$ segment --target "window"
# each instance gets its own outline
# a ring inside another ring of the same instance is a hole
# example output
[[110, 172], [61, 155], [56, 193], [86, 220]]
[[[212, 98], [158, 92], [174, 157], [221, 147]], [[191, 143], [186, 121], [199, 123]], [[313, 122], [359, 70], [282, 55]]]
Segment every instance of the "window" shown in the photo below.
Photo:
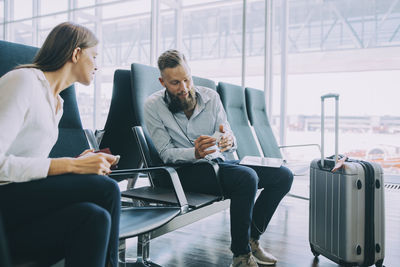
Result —
[[[391, 7], [394, 1], [297, 1], [296, 4], [289, 2], [289, 28], [287, 73], [288, 71], [287, 100], [287, 144], [300, 143], [320, 143], [320, 96], [331, 92], [340, 93], [339, 109], [340, 121], [339, 152], [353, 157], [380, 162], [386, 173], [400, 174], [400, 146], [398, 141], [400, 136], [400, 111], [397, 104], [400, 94], [397, 86], [400, 82], [399, 63], [391, 57], [399, 51], [400, 37], [397, 31], [400, 20], [400, 5]], [[326, 116], [325, 157], [334, 154], [334, 136], [333, 125], [334, 108], [333, 103], [328, 103]], [[279, 106], [275, 105], [274, 114], [278, 114]]]
[[59, 12], [65, 12], [67, 9], [68, 11], [68, 0], [56, 0], [58, 1], [50, 0], [40, 0], [40, 14], [42, 15], [54, 13]]
[[233, 82], [231, 83], [241, 84], [241, 65], [242, 43], [242, 1], [217, 1], [212, 4], [208, 3], [189, 6], [192, 1], [183, 1], [183, 19], [182, 50], [190, 63], [192, 69], [192, 73], [197, 76], [206, 77], [218, 81]]
[[[269, 90], [266, 95], [271, 123], [279, 143], [320, 143], [320, 95], [330, 92], [340, 93], [340, 152], [355, 157], [374, 160], [381, 163], [387, 173], [400, 174], [400, 148], [398, 141], [400, 134], [400, 111], [396, 103], [400, 93], [396, 86], [400, 83], [400, 30], [400, 5], [394, 0], [313, 1], [307, 0], [246, 0], [245, 59], [243, 63], [243, 0], [199, 0], [155, 1], [156, 6], [152, 6], [153, 1], [145, 0], [62, 0], [58, 1], [48, 0], [0, 0], [0, 38], [30, 45], [40, 46], [51, 29], [58, 23], [69, 20], [85, 25], [94, 31], [100, 40], [98, 61], [99, 69], [94, 82], [90, 87], [76, 85], [79, 106], [85, 128], [101, 129], [105, 121], [111, 96], [114, 70], [121, 68], [129, 69], [132, 62], [152, 64], [160, 53], [171, 48], [177, 48], [184, 52], [191, 66], [193, 75], [238, 84], [263, 90], [265, 85]], [[332, 103], [327, 103], [327, 113], [326, 154], [333, 154]], [[158, 16], [158, 27], [152, 27], [152, 8]], [[272, 15], [266, 23], [266, 2]], [[270, 32], [271, 43], [266, 45], [266, 30]], [[288, 17], [284, 20], [284, 3], [287, 3]], [[265, 62], [265, 50], [270, 54], [269, 61]], [[24, 10], [10, 7], [24, 5]], [[267, 77], [264, 77], [264, 69], [267, 62]], [[281, 120], [285, 122], [286, 127], [280, 127]], [[286, 42], [287, 55], [283, 49]], [[287, 28], [287, 39], [283, 34]], [[243, 65], [245, 76], [242, 81]]]

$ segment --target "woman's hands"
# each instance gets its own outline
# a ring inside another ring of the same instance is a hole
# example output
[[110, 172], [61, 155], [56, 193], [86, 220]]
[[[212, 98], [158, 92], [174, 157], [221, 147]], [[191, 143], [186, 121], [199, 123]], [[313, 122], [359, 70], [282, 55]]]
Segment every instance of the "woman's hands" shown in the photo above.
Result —
[[107, 175], [111, 173], [110, 167], [116, 162], [118, 157], [113, 155], [100, 152], [95, 154], [93, 149], [88, 149], [83, 152], [76, 158], [57, 158], [51, 159], [50, 169], [49, 167], [48, 175], [58, 175], [67, 173], [86, 174], [90, 174]]
[[72, 172], [80, 174], [92, 174], [107, 175], [111, 172], [110, 167], [117, 161], [117, 157], [113, 155], [100, 152], [96, 153], [90, 150], [85, 150], [79, 157], [74, 159], [73, 166], [74, 168]]

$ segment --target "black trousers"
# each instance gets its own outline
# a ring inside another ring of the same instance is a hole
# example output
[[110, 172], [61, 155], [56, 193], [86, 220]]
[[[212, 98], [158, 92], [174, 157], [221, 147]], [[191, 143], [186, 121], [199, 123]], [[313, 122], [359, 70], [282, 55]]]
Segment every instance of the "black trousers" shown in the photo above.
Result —
[[118, 245], [120, 206], [120, 191], [117, 183], [108, 177], [96, 175], [69, 175], [50, 176], [44, 179], [21, 183], [13, 183], [0, 186], [0, 209], [12, 260], [15, 263], [24, 260], [33, 260], [41, 266], [50, 266], [65, 257], [66, 266], [98, 267], [106, 265], [110, 261], [114, 267], [118, 267]]
[[[231, 234], [231, 250], [235, 256], [245, 254], [250, 252], [249, 239], [251, 237], [258, 240], [263, 232], [264, 233], [278, 205], [282, 199], [290, 190], [293, 180], [293, 174], [289, 169], [283, 166], [279, 168], [273, 168], [253, 166], [247, 166], [239, 165], [237, 161], [224, 161], [217, 159], [215, 160], [220, 166], [219, 172], [223, 189], [226, 197], [231, 199], [230, 210]], [[257, 199], [255, 200], [257, 189], [263, 189]]]

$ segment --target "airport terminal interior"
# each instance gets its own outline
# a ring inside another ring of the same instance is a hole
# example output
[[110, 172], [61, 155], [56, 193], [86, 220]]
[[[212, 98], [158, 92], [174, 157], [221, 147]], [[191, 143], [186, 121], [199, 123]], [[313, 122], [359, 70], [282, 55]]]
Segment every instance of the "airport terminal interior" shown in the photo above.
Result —
[[[285, 162], [294, 164], [296, 172], [291, 190], [283, 199], [260, 240], [260, 244], [278, 258], [277, 267], [332, 267], [340, 265], [321, 255], [315, 258], [310, 248], [309, 233], [310, 220], [310, 162], [321, 157], [321, 95], [338, 94], [338, 152], [350, 158], [377, 163], [383, 170], [384, 206], [376, 206], [382, 213], [385, 224], [384, 267], [400, 267], [400, 89], [400, 0], [0, 0], [0, 40], [40, 48], [51, 29], [61, 22], [70, 21], [83, 25], [92, 30], [99, 39], [97, 64], [98, 69], [92, 85], [75, 84], [76, 96], [83, 128], [96, 133], [96, 141], [101, 141], [102, 131], [105, 127], [116, 88], [117, 70], [134, 72], [133, 64], [157, 67], [157, 56], [169, 49], [177, 49], [185, 54], [193, 76], [208, 79], [218, 87], [220, 82], [238, 86], [243, 90], [239, 103], [250, 105], [245, 100], [245, 87], [260, 92], [265, 119], [277, 144], [282, 147], [280, 152]], [[177, 216], [170, 223], [145, 234], [130, 238], [123, 242], [125, 262], [136, 261], [139, 252], [145, 251], [146, 258], [164, 267], [195, 267], [230, 266], [232, 260], [230, 228], [229, 200], [222, 200], [188, 212], [189, 216]], [[324, 156], [335, 155], [335, 101], [327, 98], [325, 105]], [[141, 173], [136, 178], [118, 183], [121, 191], [153, 185], [147, 173]], [[257, 147], [256, 156], [268, 156], [250, 118], [245, 123]], [[157, 207], [164, 205], [125, 195], [121, 198], [127, 207], [149, 205]], [[243, 114], [248, 115], [250, 106], [244, 106]], [[237, 153], [233, 156], [240, 160], [245, 155]], [[237, 121], [228, 114], [228, 121]], [[318, 144], [315, 146], [300, 146], [303, 144]]]

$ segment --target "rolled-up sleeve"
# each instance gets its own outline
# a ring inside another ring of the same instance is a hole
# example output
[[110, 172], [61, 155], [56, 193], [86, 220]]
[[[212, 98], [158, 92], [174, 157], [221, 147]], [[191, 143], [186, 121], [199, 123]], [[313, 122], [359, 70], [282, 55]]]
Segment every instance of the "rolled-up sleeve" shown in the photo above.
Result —
[[159, 111], [158, 110], [159, 106], [152, 103], [152, 99], [148, 99], [145, 103], [144, 108], [144, 118], [146, 127], [155, 146], [160, 156], [164, 163], [173, 163], [188, 162], [192, 162], [196, 160], [195, 155], [195, 147], [185, 148], [178, 148], [173, 144], [172, 140], [159, 115], [158, 116]]

